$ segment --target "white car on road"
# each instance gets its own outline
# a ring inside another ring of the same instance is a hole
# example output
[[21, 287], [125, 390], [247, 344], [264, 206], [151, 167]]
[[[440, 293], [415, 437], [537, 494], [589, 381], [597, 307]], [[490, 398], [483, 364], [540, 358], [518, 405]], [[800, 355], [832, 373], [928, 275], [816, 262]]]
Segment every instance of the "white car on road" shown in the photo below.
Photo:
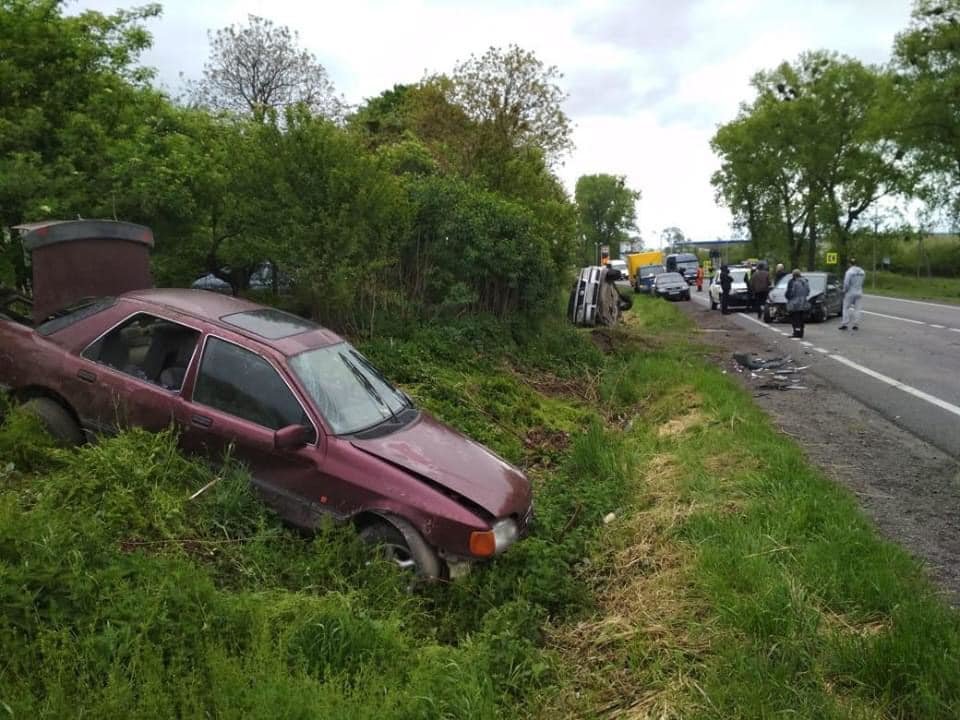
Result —
[[[743, 267], [731, 267], [729, 270], [732, 282], [730, 296], [728, 300], [728, 307], [750, 307], [750, 296], [746, 280], [748, 269]], [[720, 269], [714, 272], [708, 292], [710, 300], [710, 307], [715, 310], [721, 305]]]
[[627, 264], [624, 260], [616, 259], [612, 259], [607, 262], [607, 267], [620, 270], [621, 274], [621, 279], [625, 281], [628, 279], [628, 268]]

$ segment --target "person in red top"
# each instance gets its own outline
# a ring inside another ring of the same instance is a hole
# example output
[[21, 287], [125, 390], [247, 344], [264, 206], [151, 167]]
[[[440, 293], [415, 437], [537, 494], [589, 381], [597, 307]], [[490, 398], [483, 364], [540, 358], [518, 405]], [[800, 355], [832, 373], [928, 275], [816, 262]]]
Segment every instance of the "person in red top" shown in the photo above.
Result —
[[702, 265], [698, 265], [696, 276], [696, 286], [698, 292], [702, 291], [702, 287], [704, 275], [704, 271]]

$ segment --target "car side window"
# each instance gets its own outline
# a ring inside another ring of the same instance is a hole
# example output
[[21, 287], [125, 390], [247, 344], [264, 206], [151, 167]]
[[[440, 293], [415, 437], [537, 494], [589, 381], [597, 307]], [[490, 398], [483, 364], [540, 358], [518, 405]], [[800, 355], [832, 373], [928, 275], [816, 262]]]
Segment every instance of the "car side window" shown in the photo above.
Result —
[[169, 390], [179, 390], [182, 386], [185, 375], [199, 338], [199, 332], [174, 322], [147, 314], [142, 313], [136, 315], [92, 343], [81, 354], [84, 358], [115, 369], [133, 377], [150, 382]]
[[193, 396], [195, 402], [214, 408], [273, 430], [277, 430], [291, 425], [311, 425], [300, 403], [270, 363], [253, 352], [211, 336], [206, 344]]

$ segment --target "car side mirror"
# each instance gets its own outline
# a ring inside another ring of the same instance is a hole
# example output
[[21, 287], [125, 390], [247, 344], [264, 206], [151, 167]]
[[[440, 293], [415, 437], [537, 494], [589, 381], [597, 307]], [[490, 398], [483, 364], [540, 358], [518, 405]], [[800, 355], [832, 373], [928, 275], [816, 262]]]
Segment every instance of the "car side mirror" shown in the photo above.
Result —
[[293, 450], [304, 446], [309, 442], [313, 432], [312, 427], [301, 425], [290, 425], [277, 430], [274, 434], [274, 448], [278, 450]]

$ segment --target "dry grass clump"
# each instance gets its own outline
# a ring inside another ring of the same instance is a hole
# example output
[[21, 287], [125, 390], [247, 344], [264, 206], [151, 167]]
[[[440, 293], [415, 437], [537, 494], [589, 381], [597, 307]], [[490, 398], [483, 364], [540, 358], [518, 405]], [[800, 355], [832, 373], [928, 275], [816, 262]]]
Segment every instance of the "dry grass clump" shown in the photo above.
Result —
[[642, 473], [636, 480], [637, 506], [645, 508], [611, 524], [606, 541], [609, 549], [588, 568], [597, 601], [597, 612], [588, 620], [549, 628], [548, 643], [563, 659], [562, 664], [571, 674], [562, 685], [566, 690], [539, 709], [542, 717], [674, 718], [683, 716], [681, 698], [689, 698], [690, 669], [709, 646], [697, 627], [704, 614], [690, 584], [690, 558], [687, 552], [670, 538], [670, 532], [693, 508], [681, 496], [678, 485], [684, 471], [678, 459], [671, 453], [659, 453], [645, 459]]
[[702, 425], [706, 421], [706, 417], [699, 409], [694, 409], [686, 414], [678, 417], [672, 418], [658, 427], [657, 432], [657, 436], [661, 438], [675, 436], [681, 434], [694, 427]]
[[863, 638], [873, 637], [890, 630], [891, 622], [890, 618], [867, 620], [853, 620], [841, 614], [821, 609], [820, 613], [822, 625], [822, 629], [850, 636], [857, 636]]

